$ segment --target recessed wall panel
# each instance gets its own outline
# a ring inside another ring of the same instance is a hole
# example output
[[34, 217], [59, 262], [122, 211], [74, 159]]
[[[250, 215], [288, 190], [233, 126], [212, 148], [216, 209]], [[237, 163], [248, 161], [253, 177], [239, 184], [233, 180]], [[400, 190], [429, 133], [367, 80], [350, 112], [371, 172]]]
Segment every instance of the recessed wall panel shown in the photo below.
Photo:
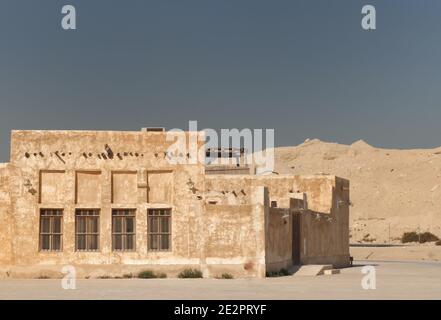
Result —
[[101, 180], [101, 172], [76, 172], [76, 204], [101, 204], [101, 195], [102, 191]]
[[135, 204], [138, 202], [137, 191], [137, 172], [113, 172], [112, 175], [112, 203], [119, 204]]
[[173, 179], [173, 175], [171, 171], [160, 171], [156, 172], [148, 172], [148, 203], [161, 203], [168, 204], [172, 202], [172, 194], [173, 190], [172, 185]]
[[68, 197], [66, 185], [67, 181], [65, 171], [40, 171], [40, 203], [63, 203], [67, 201]]

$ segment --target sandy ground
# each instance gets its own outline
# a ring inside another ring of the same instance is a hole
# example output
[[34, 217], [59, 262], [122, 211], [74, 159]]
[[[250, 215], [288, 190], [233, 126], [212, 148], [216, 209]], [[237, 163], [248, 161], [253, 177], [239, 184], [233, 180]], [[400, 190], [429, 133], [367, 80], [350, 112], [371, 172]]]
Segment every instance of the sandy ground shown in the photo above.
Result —
[[355, 260], [372, 260], [395, 261], [441, 261], [441, 246], [427, 245], [409, 245], [411, 246], [395, 247], [350, 247], [350, 255], [353, 256]]
[[[355, 267], [343, 269], [340, 275], [309, 277], [287, 277], [260, 279], [241, 279], [225, 280], [203, 279], [154, 279], [146, 280], [138, 279], [116, 280], [77, 280], [77, 290], [62, 290], [60, 280], [0, 280], [0, 299], [174, 299], [183, 300], [200, 299], [219, 299], [224, 300], [247, 299], [397, 299], [441, 299], [441, 262], [392, 262], [356, 261]], [[361, 271], [362, 266], [367, 264], [375, 266], [376, 274], [376, 290], [363, 290], [361, 283], [364, 276]]]

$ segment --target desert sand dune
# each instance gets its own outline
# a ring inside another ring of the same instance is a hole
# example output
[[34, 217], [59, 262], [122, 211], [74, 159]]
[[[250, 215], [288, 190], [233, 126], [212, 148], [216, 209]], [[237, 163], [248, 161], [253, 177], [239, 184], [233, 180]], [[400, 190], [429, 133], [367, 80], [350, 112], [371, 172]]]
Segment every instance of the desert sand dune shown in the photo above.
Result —
[[334, 174], [350, 180], [351, 203], [350, 214], [351, 242], [397, 243], [404, 232], [411, 231], [423, 232], [428, 230], [441, 238], [441, 148], [402, 150], [376, 148], [361, 140], [357, 141], [350, 145], [324, 142], [316, 139], [308, 140], [296, 147], [281, 147], [275, 149], [275, 171], [279, 173], [304, 174]]

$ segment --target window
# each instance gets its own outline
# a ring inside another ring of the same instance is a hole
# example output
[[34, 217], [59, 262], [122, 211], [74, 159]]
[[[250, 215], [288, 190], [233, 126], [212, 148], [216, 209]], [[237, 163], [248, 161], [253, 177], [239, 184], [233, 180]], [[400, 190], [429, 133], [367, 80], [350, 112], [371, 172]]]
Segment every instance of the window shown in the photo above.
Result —
[[75, 243], [75, 247], [77, 251], [99, 251], [99, 210], [81, 209], [77, 209], [75, 216], [75, 235], [76, 239]]
[[152, 251], [167, 251], [171, 250], [171, 209], [148, 209], [148, 249]]
[[62, 228], [63, 210], [59, 209], [41, 209], [40, 214], [40, 251], [62, 251]]
[[131, 209], [113, 209], [112, 212], [112, 247], [114, 251], [135, 251], [135, 210]]

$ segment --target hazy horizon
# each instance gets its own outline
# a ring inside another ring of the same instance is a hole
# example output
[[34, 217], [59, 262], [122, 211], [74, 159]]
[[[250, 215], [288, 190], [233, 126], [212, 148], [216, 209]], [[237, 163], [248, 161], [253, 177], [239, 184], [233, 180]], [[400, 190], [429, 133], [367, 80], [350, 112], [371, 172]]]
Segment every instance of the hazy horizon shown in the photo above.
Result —
[[[0, 162], [8, 162], [10, 133], [12, 129], [39, 129], [119, 130], [138, 131], [141, 127], [158, 126], [187, 129], [189, 120], [198, 120], [200, 128], [275, 129], [276, 146], [295, 146], [308, 138], [347, 144], [362, 139], [374, 147], [394, 149], [424, 149], [440, 147], [441, 91], [438, 86], [441, 82], [440, 1], [433, 0], [421, 2], [408, 0], [372, 1], [279, 0], [209, 1], [198, 0], [178, 1], [161, 0], [104, 1], [70, 0], [63, 4], [58, 1], [3, 0], [0, 5]], [[67, 31], [61, 29], [61, 7], [65, 4], [75, 5], [77, 12], [77, 30]], [[377, 13], [377, 30], [366, 31], [361, 28], [361, 7], [367, 4], [375, 5]]]

